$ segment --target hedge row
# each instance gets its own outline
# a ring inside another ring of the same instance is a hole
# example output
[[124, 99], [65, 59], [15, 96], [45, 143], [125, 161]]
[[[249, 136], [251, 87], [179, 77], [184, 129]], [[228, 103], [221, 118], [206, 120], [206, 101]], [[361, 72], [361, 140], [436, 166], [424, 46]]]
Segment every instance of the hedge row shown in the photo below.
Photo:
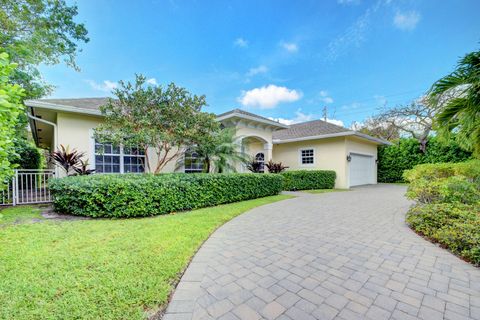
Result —
[[441, 142], [435, 137], [430, 137], [427, 144], [426, 154], [422, 152], [419, 147], [419, 142], [415, 139], [400, 139], [392, 145], [379, 147], [378, 152], [378, 181], [387, 183], [398, 182], [405, 182], [402, 175], [405, 170], [411, 169], [415, 166], [421, 164], [427, 163], [460, 162], [465, 161], [471, 158], [471, 153], [463, 150], [453, 141], [445, 142]]
[[410, 210], [407, 215], [407, 221], [414, 230], [432, 240], [441, 244], [456, 254], [480, 266], [480, 160], [472, 160], [462, 163], [422, 164], [405, 172], [404, 176], [406, 180], [410, 182], [407, 193], [408, 197], [417, 201], [417, 205]]
[[335, 184], [336, 175], [335, 171], [323, 170], [300, 170], [296, 171], [287, 171], [280, 173], [284, 178], [284, 185], [283, 189], [291, 191], [298, 190], [328, 189], [333, 189]]
[[174, 174], [148, 175], [126, 174], [124, 175], [98, 175], [69, 177], [53, 180], [50, 185], [55, 210], [62, 213], [93, 217], [121, 218], [157, 215], [186, 210], [263, 197], [277, 194], [282, 190], [284, 178], [280, 175], [266, 174]]

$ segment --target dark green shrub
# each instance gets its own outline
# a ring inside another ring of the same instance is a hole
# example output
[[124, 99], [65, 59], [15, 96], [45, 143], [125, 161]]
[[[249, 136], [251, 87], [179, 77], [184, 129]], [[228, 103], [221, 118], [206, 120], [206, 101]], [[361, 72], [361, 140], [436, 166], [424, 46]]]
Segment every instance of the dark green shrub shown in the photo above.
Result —
[[9, 158], [10, 163], [17, 165], [17, 169], [40, 169], [42, 161], [42, 156], [39, 150], [33, 143], [28, 141], [20, 138], [15, 141], [14, 145], [15, 149], [15, 153], [10, 155]]
[[477, 265], [480, 265], [480, 205], [474, 205], [455, 204], [445, 203], [438, 203], [413, 207], [409, 212], [407, 216], [407, 223], [417, 232], [436, 242], [440, 243], [456, 254], [468, 260]]
[[378, 182], [404, 182], [402, 174], [406, 170], [410, 169], [419, 164], [430, 163], [455, 162], [461, 162], [471, 158], [471, 153], [463, 150], [456, 143], [451, 141], [447, 143], [441, 142], [435, 137], [430, 137], [427, 146], [426, 154], [420, 151], [419, 144], [416, 139], [401, 139], [393, 145], [379, 147], [378, 152]]
[[333, 189], [335, 185], [336, 174], [335, 171], [323, 170], [299, 170], [295, 171], [287, 171], [280, 173], [284, 178], [284, 190], [302, 190], [325, 189]]
[[257, 198], [278, 194], [282, 190], [283, 182], [283, 177], [279, 175], [265, 174], [179, 174], [161, 174], [157, 175], [147, 174], [101, 175], [79, 176], [69, 177], [53, 180], [50, 185], [55, 210], [62, 213], [85, 216], [97, 217], [121, 218], [157, 215]]

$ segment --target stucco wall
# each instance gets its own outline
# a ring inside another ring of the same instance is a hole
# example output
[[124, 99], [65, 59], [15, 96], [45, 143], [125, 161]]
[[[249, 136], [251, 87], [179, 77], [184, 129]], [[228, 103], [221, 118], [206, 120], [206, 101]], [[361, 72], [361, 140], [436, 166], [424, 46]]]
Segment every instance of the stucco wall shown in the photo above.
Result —
[[[88, 159], [92, 168], [94, 163], [94, 144], [92, 140], [93, 129], [101, 123], [102, 119], [101, 117], [90, 116], [68, 113], [58, 113], [57, 118], [58, 135], [59, 145], [62, 144], [71, 148], [74, 148], [81, 152], [85, 152], [85, 158]], [[176, 160], [170, 161], [162, 171], [163, 172], [175, 172]], [[150, 159], [150, 163], [153, 171], [153, 166], [157, 161], [157, 154], [151, 149], [148, 154]]]
[[[274, 144], [273, 151], [273, 160], [276, 162], [282, 162], [284, 165], [289, 166], [289, 170], [313, 170], [317, 169], [330, 170], [334, 170], [337, 175], [335, 188], [347, 188], [346, 163], [346, 145], [344, 137], [339, 137], [337, 138], [333, 138], [278, 144]], [[314, 148], [314, 165], [302, 165], [300, 159], [300, 149]]]

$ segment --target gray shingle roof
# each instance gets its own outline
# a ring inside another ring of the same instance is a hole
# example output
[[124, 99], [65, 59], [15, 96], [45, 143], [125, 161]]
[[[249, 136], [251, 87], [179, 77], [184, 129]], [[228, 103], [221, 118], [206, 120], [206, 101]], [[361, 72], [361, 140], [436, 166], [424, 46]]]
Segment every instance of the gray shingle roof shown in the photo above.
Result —
[[93, 110], [99, 110], [99, 107], [106, 104], [109, 98], [105, 97], [98, 97], [96, 98], [88, 98], [66, 99], [41, 99], [37, 101], [39, 101], [54, 104], [74, 107], [82, 109]]
[[315, 120], [306, 122], [290, 125], [291, 126], [287, 129], [280, 130], [273, 132], [273, 140], [283, 140], [299, 138], [307, 137], [312, 136], [317, 136], [329, 134], [333, 134], [345, 132], [352, 132], [349, 129], [320, 120]]

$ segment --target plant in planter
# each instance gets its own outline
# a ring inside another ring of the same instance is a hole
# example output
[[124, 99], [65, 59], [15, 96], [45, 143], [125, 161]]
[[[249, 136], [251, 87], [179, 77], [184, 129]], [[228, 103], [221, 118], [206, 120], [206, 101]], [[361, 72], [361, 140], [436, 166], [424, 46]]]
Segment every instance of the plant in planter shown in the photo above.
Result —
[[278, 173], [282, 172], [286, 169], [290, 167], [286, 166], [283, 166], [282, 162], [276, 163], [271, 160], [266, 164], [265, 165], [270, 173]]

